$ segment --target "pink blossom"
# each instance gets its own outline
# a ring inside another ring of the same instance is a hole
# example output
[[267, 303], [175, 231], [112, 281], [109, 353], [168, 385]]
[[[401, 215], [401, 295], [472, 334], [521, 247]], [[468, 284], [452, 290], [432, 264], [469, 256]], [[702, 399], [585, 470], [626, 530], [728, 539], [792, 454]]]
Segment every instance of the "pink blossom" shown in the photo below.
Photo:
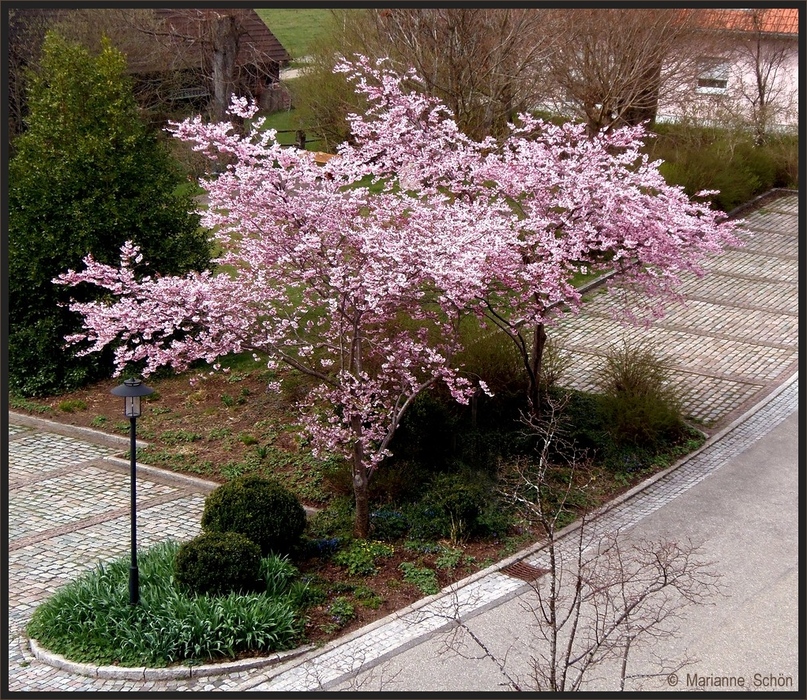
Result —
[[[175, 135], [215, 160], [225, 157], [226, 169], [215, 178], [200, 181], [210, 201], [202, 219], [220, 245], [222, 272], [136, 279], [131, 267], [140, 254], [129, 242], [122, 247], [120, 268], [102, 265], [88, 255], [83, 272], [67, 271], [54, 282], [72, 285], [87, 281], [108, 290], [115, 300], [71, 304], [84, 318], [84, 331], [66, 341], [90, 340], [90, 353], [116, 341], [115, 360], [118, 372], [129, 362], [144, 360], [147, 374], [166, 364], [179, 372], [201, 358], [212, 364], [224, 355], [247, 351], [268, 355], [270, 368], [281, 361], [313, 377], [317, 384], [299, 408], [316, 453], [336, 453], [354, 461], [354, 474], [373, 471], [389, 454], [389, 443], [409, 405], [422, 390], [441, 381], [457, 401], [467, 402], [478, 389], [490, 393], [484, 381], [471, 381], [457, 364], [459, 318], [470, 312], [510, 332], [578, 311], [583, 300], [568, 280], [576, 270], [621, 269], [620, 283], [640, 290], [648, 301], [645, 309], [623, 309], [623, 317], [643, 320], [661, 313], [665, 301], [675, 297], [682, 272], [702, 273], [703, 258], [737, 242], [723, 216], [665, 183], [656, 163], [640, 153], [644, 132], [638, 126], [588, 138], [582, 125], [555, 126], [523, 114], [504, 142], [471, 140], [460, 132], [448, 109], [433, 98], [403, 89], [404, 81], [418, 80], [412, 71], [404, 76], [362, 57], [339, 65], [369, 101], [367, 113], [349, 117], [354, 139], [323, 167], [308, 152], [280, 147], [272, 130], [261, 131], [259, 119], [242, 134], [227, 123], [207, 124], [197, 117], [172, 126]], [[233, 114], [252, 118], [255, 105], [235, 100]], [[358, 183], [366, 177], [381, 185], [376, 194]]]

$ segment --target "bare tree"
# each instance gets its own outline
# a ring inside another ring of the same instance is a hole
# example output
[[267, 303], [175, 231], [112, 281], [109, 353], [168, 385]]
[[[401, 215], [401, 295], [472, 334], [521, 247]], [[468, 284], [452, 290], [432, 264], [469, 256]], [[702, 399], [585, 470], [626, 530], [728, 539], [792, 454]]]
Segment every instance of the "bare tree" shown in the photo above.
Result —
[[531, 108], [542, 87], [541, 67], [554, 44], [554, 37], [540, 32], [544, 13], [532, 8], [450, 8], [406, 9], [396, 8], [373, 12], [374, 39], [379, 55], [388, 54], [398, 61], [414, 66], [425, 81], [428, 92], [442, 99], [453, 112], [462, 129], [473, 136], [498, 135], [506, 133], [506, 124], [519, 112]]
[[697, 32], [696, 11], [676, 9], [598, 8], [566, 8], [546, 11], [542, 30], [558, 40], [546, 58], [547, 70], [553, 91], [548, 101], [551, 108], [585, 119], [591, 133], [655, 119], [660, 97], [689, 79], [696, 54], [688, 49], [692, 44], [687, 40]]
[[[528, 681], [519, 680], [519, 686], [560, 692], [580, 689], [594, 670], [616, 663], [619, 689], [624, 690], [628, 681], [640, 677], [629, 670], [630, 654], [640, 646], [677, 634], [677, 620], [686, 606], [705, 604], [709, 596], [717, 591], [717, 575], [708, 569], [710, 564], [701, 559], [701, 550], [691, 542], [641, 540], [626, 545], [618, 532], [604, 532], [597, 518], [581, 517], [575, 532], [559, 538], [559, 527], [578, 490], [588, 486], [579, 482], [580, 456], [562, 438], [561, 414], [564, 402], [553, 402], [541, 422], [525, 417], [530, 429], [539, 435], [540, 443], [537, 459], [516, 461], [504, 471], [503, 490], [525, 519], [537, 526], [547, 543], [538, 565], [545, 573], [530, 583], [534, 596], [524, 604], [536, 623]], [[676, 661], [659, 657], [657, 675], [673, 673], [694, 660], [686, 658]]]
[[26, 94], [30, 72], [36, 70], [43, 41], [50, 23], [45, 13], [39, 11], [23, 10], [19, 8], [8, 9], [8, 43], [6, 48], [8, 79], [8, 96], [7, 131], [12, 148], [14, 138], [23, 132], [27, 110]]
[[321, 89], [331, 78], [336, 52], [347, 56], [358, 53], [374, 58], [387, 57], [401, 70], [414, 67], [425, 82], [426, 91], [440, 98], [452, 110], [461, 130], [477, 138], [490, 134], [497, 136], [506, 133], [506, 124], [516, 113], [532, 108], [543, 88], [541, 66], [554, 41], [551, 35], [541, 33], [542, 12], [534, 9], [516, 8], [452, 8], [423, 9], [391, 8], [380, 10], [346, 10], [333, 13], [332, 35], [314, 51], [313, 61], [307, 72], [312, 79], [307, 94], [301, 95], [301, 102], [310, 103], [314, 122], [323, 130], [340, 134], [339, 123], [348, 104], [343, 104], [345, 90]]
[[734, 80], [735, 87], [733, 91], [747, 107], [749, 120], [754, 131], [755, 141], [759, 146], [765, 143], [771, 128], [781, 117], [786, 117], [788, 111], [794, 110], [798, 98], [795, 79], [790, 85], [786, 72], [797, 69], [798, 43], [796, 38], [773, 35], [766, 27], [766, 16], [771, 10], [763, 8], [748, 10], [744, 17], [751, 29], [738, 36], [729, 54], [736, 66]]

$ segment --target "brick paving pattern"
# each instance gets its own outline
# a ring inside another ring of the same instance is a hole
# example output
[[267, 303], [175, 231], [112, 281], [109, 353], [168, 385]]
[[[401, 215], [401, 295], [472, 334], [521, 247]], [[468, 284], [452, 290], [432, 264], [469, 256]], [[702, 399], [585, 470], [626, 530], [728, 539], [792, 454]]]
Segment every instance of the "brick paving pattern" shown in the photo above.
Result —
[[571, 388], [591, 390], [596, 387], [596, 373], [610, 347], [618, 346], [624, 338], [646, 342], [672, 362], [677, 385], [682, 390], [685, 411], [713, 433], [754, 404], [797, 369], [798, 346], [798, 197], [783, 197], [748, 215], [740, 227], [740, 238], [747, 244], [709, 259], [704, 266], [707, 272], [702, 279], [690, 274], [683, 276], [682, 293], [687, 297], [686, 305], [670, 305], [665, 317], [646, 328], [627, 327], [612, 319], [620, 299], [604, 293], [597, 294], [577, 317], [567, 317], [548, 333], [569, 353], [572, 363], [568, 383]]
[[[292, 668], [242, 670], [214, 677], [132, 681], [79, 676], [35, 660], [22, 632], [35, 607], [62, 585], [98, 563], [129, 554], [128, 470], [111, 457], [123, 450], [12, 423], [9, 428], [9, 631], [9, 690], [26, 692], [117, 691], [301, 690], [335, 684], [363, 663], [369, 664], [444, 625], [459, 610], [464, 614], [517, 592], [523, 581], [498, 573], [486, 575], [458, 590], [455, 596], [445, 596], [393, 620], [381, 621], [352, 638], [321, 651], [314, 662], [293, 663]], [[595, 370], [607, 348], [627, 334], [649, 339], [674, 358], [675, 380], [687, 394], [685, 408], [695, 417], [711, 425], [712, 433], [727, 425], [795, 374], [797, 354], [797, 197], [780, 198], [745, 219], [749, 245], [709, 261], [709, 273], [701, 280], [686, 278], [683, 289], [691, 301], [687, 310], [673, 309], [666, 318], [647, 329], [622, 328], [608, 317], [610, 301], [600, 294], [579, 317], [565, 319], [554, 332], [571, 353], [575, 388], [592, 388]], [[671, 473], [609, 512], [600, 522], [600, 528], [623, 528], [650, 513], [730, 460], [797, 408], [798, 383], [794, 381], [762, 408]], [[170, 537], [181, 540], [197, 535], [206, 490], [199, 480], [166, 479], [154, 470], [138, 474], [138, 545], [145, 547]]]

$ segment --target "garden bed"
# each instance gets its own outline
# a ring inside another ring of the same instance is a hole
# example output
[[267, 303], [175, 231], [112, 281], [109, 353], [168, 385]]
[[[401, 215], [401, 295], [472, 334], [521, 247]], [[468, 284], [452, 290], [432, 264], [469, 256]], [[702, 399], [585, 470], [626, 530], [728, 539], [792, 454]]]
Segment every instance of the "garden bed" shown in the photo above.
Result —
[[[540, 540], [538, 532], [516, 517], [505, 527], [455, 539], [435, 536], [417, 538], [412, 532], [367, 546], [385, 549], [385, 555], [374, 558], [371, 569], [350, 571], [350, 515], [343, 512], [334, 516], [335, 504], [351, 502], [337, 463], [313, 459], [298, 433], [293, 402], [306, 393], [306, 379], [292, 372], [286, 375], [281, 393], [266, 393], [269, 372], [251, 362], [235, 357], [228, 373], [216, 373], [191, 385], [191, 374], [148, 378], [155, 392], [147, 401], [138, 424], [138, 437], [150, 444], [137, 455], [143, 463], [223, 483], [247, 473], [277, 479], [306, 505], [329, 514], [319, 525], [315, 516], [307, 534], [308, 548], [295, 553], [294, 563], [310, 590], [301, 642], [320, 644], [350, 632], [409, 605]], [[11, 409], [65, 423], [128, 436], [129, 424], [122, 414], [121, 399], [109, 393], [120, 380], [107, 380], [61, 396], [42, 399], [12, 399]], [[588, 486], [564, 516], [563, 523], [573, 520], [577, 512], [598, 507], [699, 445], [698, 439], [691, 439], [654, 458], [652, 463], [628, 464], [619, 472], [591, 462], [581, 466], [574, 477]], [[314, 552], [312, 544], [336, 542], [336, 556]], [[395, 512], [396, 504], [381, 500], [372, 507]], [[262, 654], [256, 650], [239, 650], [237, 659]], [[391, 492], [396, 488], [394, 475], [385, 487]], [[381, 468], [380, 482], [390, 477]]]

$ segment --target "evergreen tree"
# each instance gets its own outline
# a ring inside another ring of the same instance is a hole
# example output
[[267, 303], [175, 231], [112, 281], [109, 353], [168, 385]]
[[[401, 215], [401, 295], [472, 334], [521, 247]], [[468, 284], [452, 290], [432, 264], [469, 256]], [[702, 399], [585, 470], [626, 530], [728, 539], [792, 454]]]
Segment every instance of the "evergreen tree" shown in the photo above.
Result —
[[47, 33], [39, 72], [30, 78], [28, 129], [17, 139], [15, 154], [9, 163], [9, 361], [11, 390], [27, 395], [41, 395], [68, 390], [110, 374], [112, 356], [75, 357], [75, 350], [64, 350], [64, 336], [80, 329], [79, 317], [62, 304], [77, 293], [87, 299], [98, 296], [93, 289], [68, 291], [51, 283], [54, 277], [68, 269], [79, 269], [82, 258], [90, 252], [96, 260], [114, 262], [119, 258], [121, 245], [128, 240], [138, 241], [151, 264], [139, 274], [176, 274], [209, 266], [211, 247], [194, 210], [191, 193], [176, 193], [184, 179], [175, 162], [139, 117], [123, 55], [106, 41], [97, 57], [79, 44], [71, 44], [55, 33]]

